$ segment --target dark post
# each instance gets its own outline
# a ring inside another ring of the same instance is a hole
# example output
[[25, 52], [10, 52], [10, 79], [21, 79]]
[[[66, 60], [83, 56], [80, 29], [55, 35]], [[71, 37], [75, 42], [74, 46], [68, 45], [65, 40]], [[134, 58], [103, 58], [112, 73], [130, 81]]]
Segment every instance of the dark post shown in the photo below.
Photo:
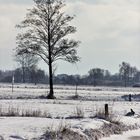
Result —
[[108, 104], [105, 104], [105, 118], [108, 118], [109, 115]]
[[133, 95], [129, 94], [129, 99], [130, 103], [132, 100], [132, 96]]
[[78, 94], [77, 90], [78, 86], [76, 82], [76, 86], [75, 97], [78, 98]]
[[14, 74], [12, 74], [12, 94], [14, 90]]

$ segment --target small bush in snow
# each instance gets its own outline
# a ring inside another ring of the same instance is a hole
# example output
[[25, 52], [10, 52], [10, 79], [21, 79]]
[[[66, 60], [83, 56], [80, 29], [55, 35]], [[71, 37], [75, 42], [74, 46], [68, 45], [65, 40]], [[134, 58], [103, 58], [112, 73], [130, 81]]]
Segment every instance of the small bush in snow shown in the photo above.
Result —
[[52, 125], [49, 127], [47, 129], [45, 133], [42, 137], [43, 139], [48, 140], [58, 140], [59, 139], [64, 135], [62, 134], [70, 128], [70, 125], [65, 123], [66, 122], [61, 121], [59, 125], [57, 126], [59, 127], [57, 127], [53, 125]]
[[34, 109], [20, 109], [17, 107], [18, 108], [10, 106], [9, 105], [8, 109], [7, 109], [0, 107], [0, 116], [8, 116], [13, 117], [11, 116], [18, 117], [41, 117], [48, 118], [52, 118], [51, 114], [47, 111], [42, 111], [39, 109], [34, 110], [36, 109], [32, 110]]
[[75, 130], [71, 129], [71, 126], [65, 123], [61, 122], [57, 128], [54, 127], [56, 126], [51, 126], [51, 127], [47, 129], [46, 133], [44, 135], [43, 134], [41, 138], [38, 139], [40, 140], [88, 140], [87, 136], [83, 133], [82, 132], [80, 133], [77, 131], [73, 131]]
[[21, 113], [22, 117], [37, 117], [41, 116], [41, 111], [39, 110], [22, 110], [22, 115]]
[[103, 109], [99, 109], [101, 110], [96, 111], [95, 117], [102, 119], [104, 119], [112, 123], [116, 124], [120, 124], [120, 119], [117, 115], [116, 117], [115, 115], [112, 110], [113, 109], [110, 109], [108, 117], [105, 116], [105, 110]]
[[9, 106], [7, 114], [7, 116], [19, 116], [19, 110], [20, 109], [16, 108]]
[[19, 109], [17, 108], [15, 108], [11, 106], [9, 106], [8, 109], [4, 109], [4, 111], [2, 107], [0, 107], [0, 116], [19, 116], [20, 114], [19, 113]]
[[44, 111], [42, 115], [43, 116], [46, 118], [52, 118], [51, 112], [50, 114], [48, 111]]
[[78, 106], [77, 106], [74, 111], [74, 116], [77, 118], [84, 118], [84, 109], [82, 107]]

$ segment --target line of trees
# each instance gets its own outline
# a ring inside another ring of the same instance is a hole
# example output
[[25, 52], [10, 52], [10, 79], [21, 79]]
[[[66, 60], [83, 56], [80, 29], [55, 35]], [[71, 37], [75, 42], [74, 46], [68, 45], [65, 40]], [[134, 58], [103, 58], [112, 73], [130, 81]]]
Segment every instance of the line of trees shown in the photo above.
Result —
[[[137, 68], [132, 66], [128, 63], [126, 62], [122, 62], [119, 66], [119, 68], [118, 73], [114, 74], [112, 74], [108, 71], [110, 70], [106, 70], [99, 68], [94, 68], [90, 69], [86, 75], [72, 75], [62, 74], [54, 75], [53, 77], [54, 84], [67, 85], [82, 85], [101, 86], [125, 86], [123, 87], [132, 86], [136, 84], [136, 83], [140, 83], [140, 72]], [[37, 83], [49, 84], [49, 78], [48, 74], [45, 73], [44, 70], [38, 69], [37, 66], [33, 66], [35, 65], [35, 63], [33, 63], [34, 65], [26, 65], [24, 68], [24, 73], [23, 70], [22, 65], [14, 71], [15, 82], [18, 83], [30, 83], [39, 84]], [[12, 80], [13, 71], [0, 71], [0, 82], [11, 82]]]
[[128, 63], [126, 62], [122, 62], [119, 66], [119, 72], [115, 74], [112, 74], [108, 71], [110, 70], [106, 70], [99, 68], [94, 68], [89, 70], [88, 73], [88, 74], [82, 76], [78, 75], [67, 75], [65, 74], [57, 75], [54, 80], [56, 84], [69, 84], [73, 85], [75, 84], [84, 85], [101, 86], [121, 86], [125, 87], [129, 86], [133, 86], [137, 84], [139, 86], [138, 84], [140, 83], [140, 72], [137, 68], [132, 66]]
[[34, 69], [36, 70], [32, 69], [30, 70], [26, 67], [24, 68], [24, 72], [23, 74], [23, 70], [22, 68], [18, 68], [15, 70], [13, 71], [15, 72], [8, 70], [10, 71], [4, 71], [0, 70], [0, 82], [7, 83], [11, 83], [13, 75], [14, 72], [14, 82], [17, 83], [31, 83], [36, 84], [40, 83], [44, 84], [48, 84], [48, 76], [49, 75], [45, 74], [44, 70], [38, 69]]

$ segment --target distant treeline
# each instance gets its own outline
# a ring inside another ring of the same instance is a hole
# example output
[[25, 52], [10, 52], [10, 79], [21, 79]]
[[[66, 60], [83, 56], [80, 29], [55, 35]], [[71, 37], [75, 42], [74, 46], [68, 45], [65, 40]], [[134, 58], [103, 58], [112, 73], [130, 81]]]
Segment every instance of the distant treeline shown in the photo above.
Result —
[[0, 82], [7, 83], [11, 83], [13, 79], [14, 76], [14, 82], [17, 83], [35, 83], [33, 84], [42, 83], [47, 84], [48, 82], [48, 75], [44, 73], [46, 72], [40, 69], [32, 69], [24, 68], [24, 73], [22, 68], [18, 68], [13, 71], [9, 70], [10, 71], [4, 71], [0, 70]]
[[[119, 65], [119, 69], [117, 73], [116, 74], [112, 74], [108, 71], [110, 70], [106, 70], [99, 68], [94, 68], [89, 70], [86, 75], [73, 75], [63, 74], [55, 75], [54, 78], [54, 84], [71, 85], [83, 85], [102, 86], [132, 86], [138, 83], [140, 83], [140, 72], [136, 67], [132, 67], [129, 63], [123, 62]], [[43, 84], [47, 84], [49, 83], [49, 79], [47, 74], [43, 70], [35, 68], [35, 70], [33, 67], [30, 69], [26, 67], [23, 72], [23, 68], [17, 68], [16, 70], [12, 71], [1, 71], [0, 69], [0, 82], [4, 82], [8, 83], [12, 82], [12, 78], [14, 75], [14, 82], [17, 83], [26, 83]]]

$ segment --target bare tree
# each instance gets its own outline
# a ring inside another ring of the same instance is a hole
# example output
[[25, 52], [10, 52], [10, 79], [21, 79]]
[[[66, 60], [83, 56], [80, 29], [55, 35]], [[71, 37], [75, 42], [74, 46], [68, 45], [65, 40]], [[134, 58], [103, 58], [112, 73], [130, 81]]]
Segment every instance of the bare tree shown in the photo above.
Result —
[[54, 62], [58, 60], [64, 60], [73, 63], [79, 61], [79, 56], [78, 58], [76, 48], [78, 47], [79, 41], [74, 41], [76, 40], [66, 38], [67, 35], [71, 34], [76, 32], [76, 28], [72, 26], [69, 25], [69, 23], [73, 18], [72, 16], [66, 15], [66, 14], [62, 12], [62, 9], [65, 5], [63, 1], [64, 0], [34, 0], [35, 4], [33, 8], [29, 10], [24, 21], [22, 21], [20, 25], [17, 25], [17, 27], [26, 29], [25, 32], [17, 35], [17, 42], [18, 46], [16, 49], [17, 54], [33, 54], [38, 56], [42, 59], [48, 64], [49, 68], [49, 76], [50, 92], [47, 98], [50, 99], [56, 98], [54, 97], [53, 86], [53, 71], [52, 73], [53, 68], [52, 67]]
[[99, 68], [96, 68], [89, 70], [88, 74], [89, 73], [90, 80], [91, 78], [91, 84], [92, 82], [94, 86], [97, 86], [97, 82], [98, 80], [102, 80], [104, 76], [104, 70]]
[[26, 54], [22, 54], [18, 55], [19, 54], [15, 55], [15, 62], [16, 60], [21, 67], [22, 71], [22, 82], [25, 83], [25, 76], [27, 71], [30, 72], [34, 67], [34, 70], [37, 66], [37, 64], [39, 60], [36, 56], [31, 54], [32, 55]]
[[131, 68], [130, 64], [126, 62], [121, 62], [123, 63], [119, 65], [120, 69], [119, 70], [120, 75], [124, 81], [124, 85], [126, 88], [127, 85], [128, 80], [129, 81], [130, 76], [131, 72], [130, 74], [131, 70], [130, 72]]

